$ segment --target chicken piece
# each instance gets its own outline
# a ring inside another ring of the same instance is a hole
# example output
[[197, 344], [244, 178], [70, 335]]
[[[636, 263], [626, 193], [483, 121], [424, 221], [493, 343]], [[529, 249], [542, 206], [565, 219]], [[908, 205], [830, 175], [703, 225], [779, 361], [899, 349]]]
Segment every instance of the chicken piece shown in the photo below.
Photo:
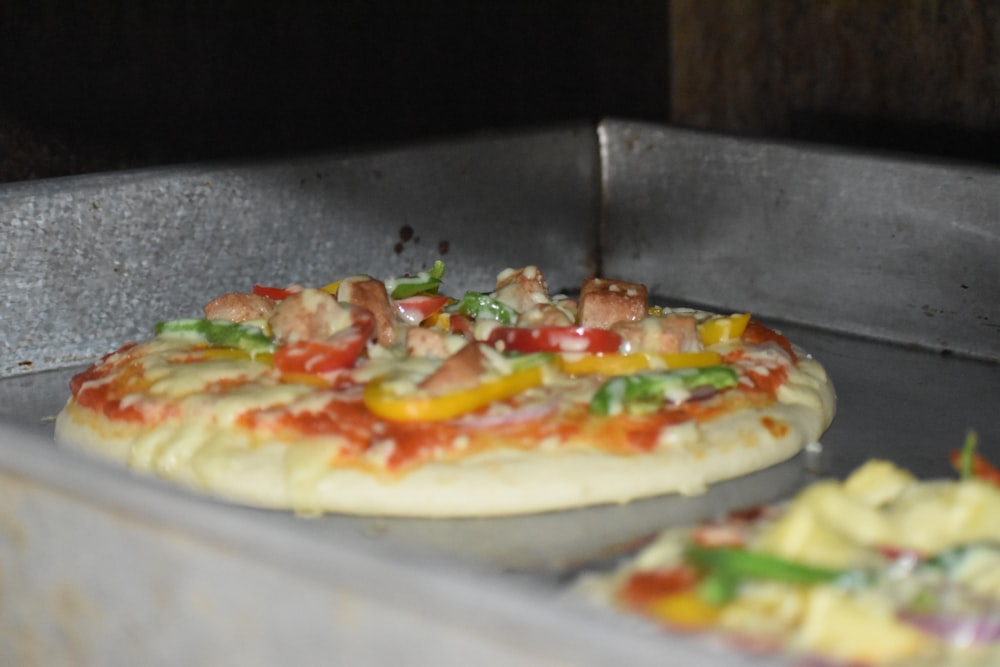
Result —
[[324, 341], [355, 323], [350, 309], [343, 307], [330, 293], [317, 289], [307, 288], [286, 298], [279, 303], [268, 321], [277, 342], [283, 344], [309, 340]]
[[448, 393], [471, 388], [478, 384], [481, 376], [487, 367], [487, 357], [483, 351], [484, 343], [470, 343], [462, 347], [459, 351], [447, 358], [437, 370], [420, 383], [419, 387], [433, 393]]
[[204, 307], [205, 317], [210, 320], [227, 320], [237, 323], [241, 323], [249, 320], [266, 319], [271, 316], [275, 308], [275, 301], [270, 298], [250, 293], [231, 293], [220, 296], [209, 303]]
[[647, 289], [644, 285], [611, 279], [589, 278], [582, 285], [579, 301], [579, 325], [588, 327], [607, 328], [617, 322], [640, 320], [647, 315]]
[[406, 342], [407, 354], [411, 356], [443, 359], [449, 356], [446, 344], [447, 335], [444, 331], [420, 327], [411, 327], [406, 330]]
[[497, 275], [497, 281], [493, 296], [498, 300], [510, 306], [520, 313], [525, 313], [542, 304], [550, 303], [547, 284], [540, 270], [534, 266], [527, 266], [520, 269], [506, 269]]
[[384, 283], [379, 280], [366, 276], [358, 276], [341, 281], [338, 291], [338, 299], [343, 302], [362, 307], [374, 314], [376, 327], [377, 341], [380, 345], [389, 346], [396, 342], [397, 334], [396, 330], [398, 321], [393, 307], [390, 303], [389, 296]]
[[551, 326], [572, 326], [575, 322], [575, 318], [571, 313], [574, 311], [564, 308], [557, 307], [554, 303], [542, 304], [522, 313], [518, 318], [517, 322], [519, 326], [526, 327]]
[[644, 352], [668, 354], [682, 352], [694, 352], [703, 348], [697, 331], [697, 323], [694, 317], [686, 315], [667, 315], [660, 317], [649, 317], [635, 321], [618, 321], [609, 328], [623, 337], [626, 352]]

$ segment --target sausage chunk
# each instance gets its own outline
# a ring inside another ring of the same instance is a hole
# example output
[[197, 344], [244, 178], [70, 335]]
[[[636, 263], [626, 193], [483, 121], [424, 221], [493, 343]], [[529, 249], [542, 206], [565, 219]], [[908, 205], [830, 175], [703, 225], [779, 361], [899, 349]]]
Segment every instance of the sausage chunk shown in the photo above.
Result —
[[616, 322], [640, 320], [647, 315], [647, 289], [644, 285], [611, 279], [589, 278], [583, 283], [579, 300], [579, 324], [586, 327], [609, 328]]
[[494, 295], [496, 299], [512, 307], [520, 313], [529, 311], [542, 304], [550, 303], [547, 284], [540, 270], [533, 265], [518, 269], [506, 269], [498, 275]]
[[702, 347], [697, 331], [697, 324], [694, 317], [686, 315], [666, 315], [661, 317], [649, 317], [635, 321], [620, 321], [611, 326], [612, 331], [621, 335], [629, 352], [671, 353], [699, 351]]
[[376, 330], [378, 343], [387, 346], [392, 345], [396, 339], [396, 328], [397, 320], [384, 283], [374, 278], [365, 276], [356, 278], [350, 278], [341, 282], [338, 292], [338, 299], [343, 302], [362, 307], [370, 311], [375, 317]]
[[322, 290], [309, 288], [291, 295], [279, 303], [269, 321], [273, 333], [277, 342], [283, 344], [305, 341], [324, 341], [353, 324], [352, 312], [344, 307], [330, 294]]
[[275, 301], [267, 297], [249, 293], [231, 293], [220, 296], [209, 303], [204, 308], [206, 319], [213, 320], [228, 320], [236, 323], [240, 323], [249, 320], [266, 319], [271, 316], [275, 308]]
[[443, 359], [449, 356], [446, 344], [446, 334], [442, 331], [421, 327], [411, 327], [406, 329], [406, 346], [408, 355], [416, 357], [425, 357]]
[[553, 303], [540, 305], [522, 313], [518, 318], [517, 322], [519, 326], [531, 327], [544, 326], [572, 326], [575, 322], [575, 314], [573, 309], [564, 306], [560, 308]]
[[468, 389], [479, 383], [480, 378], [487, 366], [486, 356], [482, 350], [484, 343], [469, 343], [454, 354], [447, 358], [439, 368], [422, 382], [419, 386], [432, 393], [446, 393]]

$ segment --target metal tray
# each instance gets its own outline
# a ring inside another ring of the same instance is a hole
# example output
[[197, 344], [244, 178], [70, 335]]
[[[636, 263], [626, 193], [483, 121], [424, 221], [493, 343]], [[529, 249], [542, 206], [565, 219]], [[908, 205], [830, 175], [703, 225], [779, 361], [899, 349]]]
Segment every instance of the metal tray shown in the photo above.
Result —
[[[0, 663], [148, 664], [207, 663], [434, 663], [475, 660], [480, 663], [661, 664], [666, 654], [684, 664], [737, 664], [719, 650], [665, 637], [586, 606], [565, 591], [573, 575], [605, 564], [652, 530], [736, 506], [785, 497], [818, 475], [842, 475], [870, 456], [890, 457], [923, 476], [947, 473], [946, 453], [974, 426], [986, 444], [1000, 440], [996, 410], [1000, 349], [1000, 175], [987, 169], [735, 139], [613, 119], [596, 126], [574, 126], [340, 155], [305, 156], [259, 164], [200, 165], [21, 184], [0, 188], [0, 223], [4, 236], [0, 277], [0, 569], [5, 592], [0, 601]], [[206, 296], [255, 282], [314, 282], [349, 271], [383, 274], [420, 269], [444, 251], [450, 278], [488, 288], [502, 266], [537, 263], [555, 287], [571, 289], [592, 271], [645, 281], [667, 300], [756, 312], [799, 342], [827, 366], [838, 392], [839, 414], [819, 449], [768, 470], [716, 486], [707, 494], [506, 519], [445, 521], [328, 517], [311, 519], [226, 505], [131, 475], [52, 445], [50, 420], [66, 399], [68, 378], [86, 361], [148, 331], [165, 314], [194, 314]]]

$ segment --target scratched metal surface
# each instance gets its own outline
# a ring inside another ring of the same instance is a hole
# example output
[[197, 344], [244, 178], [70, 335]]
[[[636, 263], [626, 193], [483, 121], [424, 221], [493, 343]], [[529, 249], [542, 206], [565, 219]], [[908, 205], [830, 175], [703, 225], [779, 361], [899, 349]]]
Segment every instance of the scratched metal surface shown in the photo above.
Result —
[[[657, 638], [618, 617], [582, 605], [541, 582], [505, 577], [412, 548], [391, 550], [350, 532], [332, 536], [309, 521], [202, 501], [177, 489], [121, 475], [81, 455], [54, 450], [37, 435], [0, 423], [0, 573], [4, 585], [0, 603], [0, 665], [72, 665], [80, 667], [208, 665], [240, 665], [244, 667], [346, 665], [566, 665], [657, 664], [664, 648]], [[682, 644], [670, 650], [688, 665], [706, 667], [714, 663], [713, 652]]]
[[[776, 323], [788, 335], [807, 348], [827, 369], [838, 392], [838, 413], [833, 425], [823, 437], [821, 453], [799, 456], [779, 466], [712, 487], [706, 495], [688, 498], [670, 496], [636, 502], [625, 506], [607, 506], [532, 516], [479, 520], [424, 520], [330, 516], [309, 520], [314, 529], [335, 541], [343, 534], [362, 534], [372, 541], [395, 547], [415, 545], [497, 571], [517, 571], [557, 578], [587, 562], [606, 558], [660, 527], [693, 522], [729, 508], [784, 498], [819, 475], [843, 476], [872, 455], [900, 461], [921, 477], [948, 475], [947, 452], [960, 445], [966, 430], [975, 427], [984, 443], [1000, 443], [1000, 416], [996, 409], [1000, 379], [1000, 365], [851, 337], [812, 328]], [[0, 380], [0, 424], [7, 421], [40, 436], [53, 449], [51, 418], [65, 402], [69, 377], [75, 369], [13, 376]], [[127, 474], [112, 467], [112, 474]]]
[[426, 269], [437, 257], [446, 260], [448, 279], [482, 289], [492, 288], [498, 268], [522, 262], [547, 267], [550, 284], [559, 290], [577, 285], [593, 270], [599, 190], [599, 164], [593, 127], [573, 127], [340, 155], [321, 155], [257, 163], [196, 165], [11, 184], [0, 189], [0, 376], [77, 364], [130, 340], [148, 335], [152, 324], [165, 318], [197, 315], [207, 295], [246, 290], [253, 284], [325, 284], [346, 274], [368, 273], [383, 278]]
[[993, 359], [1000, 357], [1000, 169], [964, 164], [927, 163], [899, 156], [862, 154], [804, 145], [786, 145], [708, 134], [636, 122], [608, 121], [600, 126], [605, 196], [601, 249], [604, 271], [610, 275], [640, 275], [659, 294], [717, 306], [741, 309], [850, 334]]
[[[994, 340], [996, 267], [984, 256], [995, 249], [995, 175], [978, 169], [923, 165], [802, 148], [774, 146], [610, 120], [598, 128], [568, 128], [343, 156], [317, 156], [265, 164], [194, 166], [0, 188], [0, 223], [5, 239], [0, 273], [0, 565], [4, 581], [17, 582], [0, 600], [1, 662], [21, 662], [29, 655], [78, 664], [125, 664], [139, 654], [150, 664], [171, 664], [170, 645], [185, 644], [187, 663], [218, 664], [223, 648], [214, 637], [247, 631], [241, 664], [270, 664], [284, 650], [296, 664], [311, 664], [303, 644], [369, 664], [400, 662], [399, 654], [371, 651], [373, 623], [407, 646], [418, 630], [435, 639], [405, 658], [414, 665], [452, 660], [652, 664], [664, 653], [686, 665], [737, 664], [731, 656], [687, 642], [664, 639], [602, 615], [595, 620], [560, 592], [568, 573], [608, 559], [654, 529], [740, 505], [785, 497], [817, 475], [843, 474], [871, 455], [889, 456], [924, 476], [946, 473], [945, 454], [973, 426], [987, 443], [1000, 440], [996, 401], [1000, 377]], [[538, 262], [556, 288], [573, 287], [599, 263], [606, 273], [642, 280], [669, 299], [762, 313], [826, 365], [838, 391], [840, 411], [819, 452], [714, 488], [703, 497], [654, 499], [627, 505], [496, 520], [431, 521], [333, 517], [311, 519], [226, 505], [162, 485], [54, 446], [50, 417], [62, 407], [74, 366], [148, 330], [165, 313], [195, 313], [206, 296], [257, 282], [316, 280], [360, 270], [378, 274], [418, 269], [437, 256], [437, 241], [449, 240], [449, 275], [487, 286], [499, 266]], [[268, 603], [284, 585], [304, 607], [289, 611], [288, 634], [267, 635], [267, 623], [281, 623]], [[758, 230], [780, 231], [796, 242], [789, 266], [767, 264], [781, 248], [768, 244]], [[863, 218], [842, 189], [850, 185], [880, 199], [877, 220]], [[964, 187], [965, 204], [923, 192], [934, 175]], [[886, 220], [902, 230], [891, 252], [867, 247], [886, 242]], [[934, 228], [947, 203], [970, 217]], [[311, 617], [352, 619], [323, 635]], [[120, 553], [137, 553], [121, 585]], [[428, 622], [422, 609], [448, 610], [442, 623]], [[175, 620], [194, 613], [202, 624], [190, 642], [193, 625]], [[398, 237], [403, 224], [410, 224], [421, 243]], [[114, 621], [123, 609], [132, 611], [127, 631]], [[938, 353], [943, 346], [978, 358]], [[458, 642], [451, 627], [474, 639]], [[883, 174], [888, 184], [865, 185]], [[922, 275], [909, 267], [923, 259]]]

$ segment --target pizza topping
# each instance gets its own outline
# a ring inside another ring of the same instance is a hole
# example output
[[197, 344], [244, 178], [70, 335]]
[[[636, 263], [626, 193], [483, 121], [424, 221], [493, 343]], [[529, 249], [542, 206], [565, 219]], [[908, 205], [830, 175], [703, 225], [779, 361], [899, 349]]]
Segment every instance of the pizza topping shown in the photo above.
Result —
[[287, 288], [283, 288], [254, 284], [252, 288], [252, 294], [258, 296], [270, 299], [274, 301], [279, 301], [285, 299], [297, 290]]
[[[205, 307], [211, 319], [167, 321], [156, 328], [159, 336], [170, 344], [169, 354], [152, 366], [147, 359], [133, 369], [142, 386], [130, 384], [121, 368], [109, 372], [116, 391], [74, 390], [89, 406], [98, 404], [115, 417], [150, 421], [156, 405], [182, 399], [185, 417], [226, 414], [252, 437], [296, 444], [311, 438], [339, 438], [337, 465], [368, 466], [383, 462], [393, 474], [402, 474], [428, 459], [464, 456], [496, 446], [515, 448], [573, 447], [582, 442], [609, 453], [630, 455], [660, 449], [685, 449], [680, 440], [695, 438], [699, 424], [747, 405], [747, 391], [756, 392], [748, 404], [772, 402], [791, 362], [772, 337], [764, 336], [762, 345], [740, 337], [748, 316], [712, 317], [690, 309], [648, 308], [644, 285], [592, 278], [585, 282], [579, 301], [549, 294], [545, 279], [535, 266], [501, 271], [493, 293], [468, 291], [459, 301], [439, 293], [444, 267], [439, 261], [428, 272], [383, 281], [367, 276], [350, 276], [320, 288], [254, 286], [253, 293], [225, 295]], [[223, 361], [236, 370], [253, 359], [252, 373], [220, 373]], [[741, 382], [744, 393], [714, 395]]]
[[274, 355], [274, 367], [284, 375], [293, 374], [315, 375], [326, 374], [350, 367], [355, 363], [368, 340], [368, 335], [353, 327], [336, 334], [325, 341], [304, 340], [282, 346]]
[[[747, 649], [746, 637], [764, 638], [769, 650], [786, 650], [826, 664], [898, 665], [918, 656], [932, 658], [927, 664], [993, 664], [1000, 653], [1000, 536], [995, 519], [1000, 510], [1000, 489], [966, 472], [958, 481], [937, 480], [924, 483], [885, 461], [869, 461], [841, 483], [826, 481], [809, 486], [786, 505], [754, 509], [750, 515], [732, 514], [697, 528], [666, 530], [611, 582], [616, 602], [676, 630], [716, 630], [733, 639], [735, 647]], [[970, 457], [976, 441], [972, 433], [963, 448]]]
[[668, 354], [699, 351], [702, 346], [696, 327], [696, 321], [693, 316], [668, 314], [661, 316], [648, 316], [638, 321], [620, 321], [613, 324], [611, 330], [621, 336], [623, 340], [622, 350], [626, 352], [646, 352]]
[[748, 322], [742, 335], [742, 339], [746, 342], [755, 344], [774, 343], [788, 355], [794, 363], [798, 360], [789, 340], [776, 331], [767, 327], [758, 321], [751, 319]]
[[658, 410], [665, 402], [682, 403], [690, 399], [697, 390], [703, 387], [719, 390], [736, 386], [738, 382], [738, 376], [732, 368], [727, 366], [712, 366], [696, 369], [692, 368], [615, 377], [605, 382], [594, 395], [590, 403], [591, 414], [602, 416], [613, 416], [627, 412], [631, 414], [646, 414]]
[[411, 326], [415, 326], [439, 313], [451, 299], [445, 296], [421, 294], [394, 301], [394, 304], [400, 316]]
[[231, 293], [219, 297], [208, 304], [204, 308], [205, 318], [211, 320], [227, 320], [238, 323], [254, 320], [266, 320], [273, 312], [275, 305], [275, 300], [271, 297], [264, 295]]
[[923, 613], [907, 611], [902, 612], [897, 616], [901, 621], [913, 625], [926, 633], [940, 638], [957, 646], [982, 645], [1000, 641], [1000, 610], [993, 609], [984, 613], [958, 614]]
[[367, 276], [359, 276], [345, 279], [340, 282], [337, 294], [338, 301], [343, 304], [350, 304], [366, 310], [374, 315], [376, 336], [378, 343], [385, 346], [390, 346], [396, 341], [396, 323], [395, 308], [389, 303], [389, 295], [383, 282]]
[[524, 327], [547, 326], [572, 326], [576, 321], [576, 301], [563, 298], [540, 306], [521, 314], [518, 318], [518, 325]]
[[708, 346], [741, 338], [751, 317], [750, 313], [744, 313], [727, 316], [713, 316], [699, 323], [697, 327], [699, 337], [703, 345]]
[[240, 349], [254, 355], [258, 353], [271, 353], [274, 348], [272, 341], [259, 327], [237, 323], [226, 320], [182, 319], [158, 323], [155, 328], [157, 335], [166, 338], [182, 338], [202, 342], [208, 345]]
[[700, 589], [703, 599], [715, 605], [723, 604], [733, 599], [742, 580], [747, 579], [777, 581], [796, 584], [807, 584], [833, 581], [844, 575], [842, 571], [806, 565], [769, 554], [736, 547], [706, 547], [690, 545], [684, 555], [685, 562], [699, 570], [702, 574]]
[[506, 269], [498, 274], [495, 289], [492, 295], [496, 300], [509, 306], [520, 313], [525, 313], [537, 307], [550, 303], [547, 284], [540, 270], [533, 265], [518, 269]]
[[[598, 415], [645, 414], [707, 396], [731, 385], [737, 371], [719, 365], [722, 359], [716, 351], [702, 351], [701, 346], [738, 337], [749, 318], [742, 315], [706, 319], [663, 309], [649, 316], [644, 285], [592, 278], [583, 283], [578, 319], [593, 326], [577, 325], [577, 303], [560, 296], [550, 299], [545, 279], [535, 266], [504, 270], [498, 277], [494, 294], [469, 292], [441, 313], [451, 299], [438, 293], [444, 268], [439, 261], [431, 269], [416, 276], [381, 281], [365, 276], [349, 277], [320, 289], [254, 287], [254, 294], [226, 295], [208, 305], [205, 311], [226, 320], [185, 320], [162, 324], [157, 331], [164, 337], [191, 337], [221, 352], [226, 348], [271, 362], [283, 381], [322, 385], [378, 380], [381, 391], [372, 390], [368, 403], [381, 407], [385, 418], [445, 419], [496, 404], [503, 413], [502, 401], [551, 378], [593, 375], [610, 379], [602, 385], [581, 386], [576, 400]], [[766, 363], [758, 368], [744, 368], [738, 373], [759, 389], [761, 376], [780, 384], [783, 377]], [[457, 408], [443, 409], [423, 399], [456, 396], [460, 391], [470, 391], [475, 400], [456, 401]], [[234, 322], [267, 315], [273, 339], [259, 328]], [[430, 370], [403, 373], [402, 361], [426, 359]], [[755, 340], [777, 340], [760, 326], [746, 336]], [[481, 343], [465, 345], [451, 330], [503, 351], [503, 357]], [[642, 440], [656, 443], [658, 429], [651, 427]], [[668, 422], [692, 418], [693, 414], [679, 413]], [[397, 334], [405, 332], [404, 345], [396, 345]], [[375, 333], [379, 346], [365, 346]]]
[[566, 354], [561, 357], [559, 364], [563, 372], [573, 375], [595, 375], [612, 376], [627, 375], [646, 370], [693, 368], [720, 365], [723, 359], [718, 352], [708, 351], [669, 354], [655, 354], [647, 353], [625, 354]]
[[518, 315], [517, 311], [508, 305], [486, 294], [475, 292], [466, 292], [457, 303], [449, 307], [449, 312], [455, 313], [466, 316], [475, 320], [493, 320], [508, 325], [514, 325]]
[[443, 359], [450, 355], [447, 342], [448, 334], [442, 330], [420, 327], [411, 327], [406, 330], [405, 341], [407, 355], [411, 357], [424, 357], [438, 359]]
[[543, 383], [543, 368], [538, 365], [481, 383], [469, 389], [434, 395], [424, 391], [413, 392], [401, 395], [391, 391], [383, 380], [374, 380], [365, 387], [364, 403], [372, 413], [387, 420], [412, 422], [447, 420], [485, 407], [494, 402], [515, 396]]
[[398, 300], [421, 294], [437, 294], [445, 271], [445, 264], [440, 260], [436, 260], [431, 268], [427, 271], [418, 273], [417, 275], [390, 279], [385, 281], [385, 286], [392, 299]]
[[700, 574], [693, 568], [683, 564], [671, 568], [640, 572], [629, 578], [618, 595], [619, 602], [628, 607], [640, 610], [679, 632], [690, 632], [706, 630], [718, 623], [719, 609], [704, 600], [696, 590]]
[[436, 371], [419, 384], [419, 388], [430, 393], [439, 393], [452, 392], [473, 387], [479, 383], [482, 375], [489, 366], [483, 344], [478, 343], [469, 343], [457, 352], [446, 359]]
[[952, 451], [948, 457], [953, 467], [960, 475], [962, 479], [969, 479], [974, 478], [989, 482], [1000, 486], [1000, 470], [976, 452], [978, 441], [977, 434], [973, 431], [969, 431], [962, 449]]
[[608, 330], [583, 327], [559, 326], [544, 326], [531, 328], [511, 327], [497, 327], [490, 332], [486, 342], [505, 352], [531, 353], [536, 352], [561, 352], [596, 353], [617, 352], [622, 342], [622, 336]]
[[594, 278], [589, 278], [582, 284], [579, 302], [579, 325], [600, 328], [609, 328], [617, 322], [641, 320], [648, 315], [647, 290], [644, 285], [617, 280]]
[[544, 400], [540, 401], [527, 401], [521, 405], [509, 402], [493, 403], [488, 410], [469, 413], [456, 418], [452, 423], [465, 428], [499, 430], [506, 427], [540, 421], [555, 415], [559, 409], [559, 404], [557, 400]]
[[308, 288], [292, 295], [280, 302], [274, 313], [268, 321], [277, 343], [284, 344], [302, 341], [324, 341], [353, 325], [356, 319], [375, 317], [367, 310], [368, 316], [363, 315], [361, 310], [340, 304], [334, 296], [323, 290]]

